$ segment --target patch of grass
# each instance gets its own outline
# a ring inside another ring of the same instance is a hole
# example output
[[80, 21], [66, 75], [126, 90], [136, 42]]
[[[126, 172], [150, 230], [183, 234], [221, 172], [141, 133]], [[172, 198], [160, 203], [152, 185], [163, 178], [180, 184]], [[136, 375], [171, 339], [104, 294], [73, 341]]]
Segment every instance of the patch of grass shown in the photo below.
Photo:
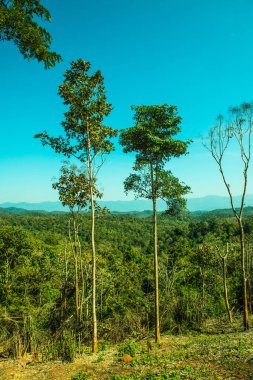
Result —
[[88, 373], [84, 370], [81, 370], [81, 371], [76, 374], [78, 375], [76, 375], [71, 379], [74, 380], [86, 380], [90, 379], [90, 377]]
[[106, 361], [105, 360], [105, 359], [103, 355], [99, 355], [97, 358], [97, 361], [98, 363]]
[[[67, 380], [188, 380], [253, 380], [253, 330], [248, 332], [243, 332], [241, 326], [241, 321], [239, 326], [233, 326], [233, 330], [229, 324], [227, 331], [224, 324], [221, 332], [213, 328], [205, 333], [179, 336], [171, 335], [162, 336], [162, 344], [158, 347], [152, 342], [152, 349], [148, 354], [147, 342], [146, 338], [142, 341], [128, 340], [118, 346], [112, 347], [100, 353], [91, 356], [84, 354], [76, 359], [75, 363], [71, 363], [62, 365], [58, 364], [59, 368], [57, 375], [60, 369], [68, 368], [71, 373], [68, 377], [61, 377]], [[119, 360], [119, 355], [130, 354], [133, 358], [130, 362]], [[50, 376], [44, 378], [57, 379], [60, 377], [55, 377]], [[75, 377], [71, 378], [75, 372]], [[251, 324], [253, 327], [253, 320]]]

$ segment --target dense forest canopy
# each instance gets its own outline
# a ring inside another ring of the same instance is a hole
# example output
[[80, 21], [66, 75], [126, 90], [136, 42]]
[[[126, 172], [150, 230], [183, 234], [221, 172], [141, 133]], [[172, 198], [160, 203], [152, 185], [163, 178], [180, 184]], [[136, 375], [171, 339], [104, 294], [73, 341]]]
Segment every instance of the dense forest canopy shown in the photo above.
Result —
[[[83, 273], [78, 278], [80, 288], [83, 292], [83, 303], [81, 319], [77, 323], [75, 313], [75, 253], [68, 238], [71, 215], [67, 213], [29, 213], [22, 215], [2, 214], [0, 219], [1, 283], [0, 296], [3, 336], [8, 344], [5, 351], [17, 356], [28, 345], [30, 350], [42, 350], [49, 359], [59, 357], [69, 361], [74, 354], [76, 342], [72, 337], [74, 333], [81, 337], [81, 341], [88, 345], [92, 338], [90, 273], [91, 269], [91, 252], [89, 247], [90, 231], [89, 227], [90, 219], [89, 213], [78, 215], [80, 226], [79, 234], [83, 255], [76, 258], [81, 261]], [[201, 217], [185, 215], [178, 219], [159, 214], [158, 221], [161, 327], [161, 331], [181, 332], [190, 329], [200, 331], [206, 319], [220, 316], [226, 313], [223, 292], [222, 262], [216, 248], [225, 249], [228, 241], [230, 249], [227, 264], [228, 295], [233, 313], [239, 313], [242, 309], [240, 270], [238, 260], [240, 254], [238, 229], [232, 218], [225, 219]], [[142, 338], [152, 331], [154, 323], [154, 286], [152, 272], [153, 261], [152, 246], [152, 217], [139, 218], [135, 216], [117, 214], [104, 216], [98, 219], [96, 240], [98, 269], [97, 280], [97, 307], [100, 330], [100, 341], [107, 340], [118, 342], [128, 337]], [[250, 255], [252, 250], [251, 239], [253, 228], [252, 216], [245, 219], [246, 240]], [[17, 347], [16, 338], [18, 334], [21, 344]]]

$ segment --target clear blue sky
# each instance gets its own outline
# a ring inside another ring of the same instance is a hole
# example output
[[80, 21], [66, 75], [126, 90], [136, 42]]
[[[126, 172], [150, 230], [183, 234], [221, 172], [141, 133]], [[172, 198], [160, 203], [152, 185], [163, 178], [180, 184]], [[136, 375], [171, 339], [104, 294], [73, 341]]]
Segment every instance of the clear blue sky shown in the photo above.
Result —
[[[53, 49], [62, 54], [64, 61], [55, 68], [47, 71], [35, 61], [26, 62], [12, 42], [0, 43], [0, 100], [1, 114], [0, 165], [1, 181], [0, 202], [11, 201], [26, 201], [35, 202], [57, 199], [57, 193], [51, 189], [52, 177], [59, 175], [60, 159], [50, 148], [42, 147], [39, 141], [34, 139], [33, 135], [45, 129], [51, 134], [57, 135], [61, 130], [60, 123], [63, 118], [64, 107], [57, 93], [58, 85], [62, 82], [64, 72], [71, 60], [82, 58], [91, 62], [94, 69], [100, 69], [105, 78], [108, 98], [113, 105], [114, 109], [109, 119], [110, 125], [115, 128], [124, 128], [132, 125], [131, 104], [176, 104], [183, 119], [181, 138], [194, 140], [188, 156], [170, 162], [169, 167], [180, 179], [192, 187], [192, 196], [196, 197], [211, 194], [222, 195], [226, 193], [216, 167], [200, 142], [200, 136], [205, 135], [219, 113], [225, 113], [229, 106], [253, 100], [253, 0], [215, 0], [211, 1], [195, 0], [76, 0], [48, 1], [42, 2], [50, 10], [53, 22], [45, 26], [53, 36]], [[99, 181], [104, 191], [104, 199], [110, 200], [125, 199], [122, 182], [131, 170], [133, 155], [125, 156], [118, 145], [116, 150], [110, 157], [101, 171]], [[235, 173], [237, 161], [232, 151], [228, 158], [227, 171]], [[235, 181], [231, 180], [236, 195], [240, 193], [238, 176]], [[252, 185], [248, 192], [253, 191]]]

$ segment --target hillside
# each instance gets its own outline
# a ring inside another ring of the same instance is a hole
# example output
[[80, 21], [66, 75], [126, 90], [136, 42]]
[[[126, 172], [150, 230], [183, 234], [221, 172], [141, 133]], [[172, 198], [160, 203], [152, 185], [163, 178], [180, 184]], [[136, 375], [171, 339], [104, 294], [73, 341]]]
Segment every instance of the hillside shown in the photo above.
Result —
[[[192, 218], [200, 220], [219, 219], [233, 218], [233, 214], [231, 209], [216, 209], [211, 211], [202, 211], [186, 212], [181, 216], [185, 219]], [[50, 214], [54, 215], [61, 214], [63, 215], [68, 213], [68, 210], [66, 208], [61, 211], [46, 211], [38, 209], [29, 209], [13, 207], [0, 207], [0, 214], [13, 215], [29, 215], [33, 216], [38, 215], [50, 215]], [[122, 216], [127, 215], [139, 218], [152, 217], [152, 210], [144, 210], [142, 211], [113, 211], [109, 214], [117, 216]], [[244, 217], [253, 217], [253, 207], [244, 207]], [[163, 216], [163, 211], [159, 211], [158, 214]], [[177, 218], [170, 217], [168, 218], [172, 220]], [[86, 213], [84, 210], [84, 214]]]

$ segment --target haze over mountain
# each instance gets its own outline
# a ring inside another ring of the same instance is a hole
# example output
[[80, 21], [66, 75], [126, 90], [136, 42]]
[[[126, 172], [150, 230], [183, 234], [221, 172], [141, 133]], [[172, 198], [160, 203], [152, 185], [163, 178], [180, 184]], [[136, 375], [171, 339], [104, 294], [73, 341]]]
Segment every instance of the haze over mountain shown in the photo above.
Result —
[[[188, 210], [192, 212], [197, 211], [211, 211], [217, 209], [225, 209], [230, 208], [230, 202], [228, 197], [224, 196], [217, 196], [212, 195], [203, 197], [195, 198], [190, 198], [187, 200]], [[152, 203], [151, 201], [139, 199], [140, 200], [133, 200], [103, 201], [99, 202], [101, 206], [106, 207], [113, 212], [126, 212], [139, 211], [139, 212], [152, 209]], [[7, 208], [13, 207], [23, 209], [29, 210], [46, 211], [50, 212], [55, 211], [68, 211], [68, 208], [62, 206], [61, 202], [46, 202], [34, 203], [22, 202], [16, 203], [7, 202], [0, 204], [0, 207]], [[253, 194], [246, 196], [245, 202], [245, 206], [253, 206]], [[165, 203], [162, 201], [158, 201], [157, 206], [158, 211], [164, 211], [166, 207]], [[235, 196], [234, 198], [235, 208], [240, 206], [241, 196]]]

